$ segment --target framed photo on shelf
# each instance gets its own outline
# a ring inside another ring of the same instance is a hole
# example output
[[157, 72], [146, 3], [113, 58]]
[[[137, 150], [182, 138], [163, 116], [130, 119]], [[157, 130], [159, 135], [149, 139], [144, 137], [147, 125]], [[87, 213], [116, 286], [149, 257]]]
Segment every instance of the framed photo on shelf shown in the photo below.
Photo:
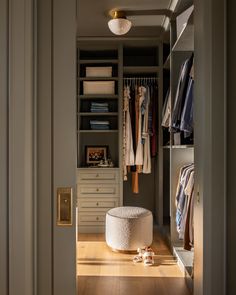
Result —
[[102, 161], [106, 160], [108, 155], [108, 146], [86, 146], [85, 149], [86, 161], [86, 165], [91, 166], [99, 164]]

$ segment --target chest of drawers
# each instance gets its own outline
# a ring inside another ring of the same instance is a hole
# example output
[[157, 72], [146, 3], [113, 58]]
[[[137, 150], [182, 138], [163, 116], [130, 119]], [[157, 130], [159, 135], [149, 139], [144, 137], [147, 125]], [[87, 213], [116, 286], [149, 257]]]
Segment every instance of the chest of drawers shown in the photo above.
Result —
[[77, 201], [78, 209], [78, 229], [80, 233], [99, 233], [104, 232], [105, 228], [105, 216], [107, 211], [112, 208], [116, 207], [121, 206], [120, 197], [120, 185], [119, 168], [79, 168], [77, 171], [77, 191], [78, 203]]

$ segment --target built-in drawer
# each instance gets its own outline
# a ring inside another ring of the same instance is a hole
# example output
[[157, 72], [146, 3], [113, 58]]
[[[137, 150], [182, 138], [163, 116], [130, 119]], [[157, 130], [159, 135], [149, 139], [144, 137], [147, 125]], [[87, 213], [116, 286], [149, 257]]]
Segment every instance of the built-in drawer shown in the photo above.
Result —
[[91, 183], [92, 180], [92, 182], [101, 183], [117, 183], [119, 179], [118, 176], [118, 171], [113, 169], [106, 169], [106, 171], [102, 171], [102, 167], [101, 169], [95, 169], [89, 168], [85, 170], [78, 170], [78, 175], [77, 179], [78, 183]]
[[113, 208], [118, 206], [118, 200], [117, 198], [115, 199], [99, 199], [95, 200], [79, 199], [78, 202], [79, 211], [87, 211], [89, 210], [96, 211]]
[[83, 197], [97, 197], [101, 196], [108, 197], [118, 197], [118, 195], [119, 185], [113, 184], [115, 185], [103, 184], [91, 185], [87, 185], [77, 184], [77, 192], [78, 198]]
[[79, 215], [79, 225], [101, 225], [105, 224], [106, 214], [106, 212], [95, 212], [97, 213], [89, 212], [81, 212]]

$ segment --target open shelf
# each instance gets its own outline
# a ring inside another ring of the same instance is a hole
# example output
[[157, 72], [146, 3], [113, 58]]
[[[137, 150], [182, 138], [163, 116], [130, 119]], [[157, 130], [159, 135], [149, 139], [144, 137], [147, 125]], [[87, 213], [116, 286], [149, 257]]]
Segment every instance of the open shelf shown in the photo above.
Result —
[[113, 80], [118, 81], [118, 77], [82, 77], [78, 79], [81, 81], [115, 81]]
[[170, 148], [174, 149], [183, 149], [190, 148], [194, 148], [194, 145], [172, 145], [173, 146]]
[[149, 73], [149, 74], [158, 72], [159, 68], [158, 66], [124, 66], [123, 69], [124, 74], [136, 74], [143, 73], [141, 74]]
[[112, 170], [117, 169], [118, 169], [120, 168], [116, 165], [112, 167], [108, 167], [92, 166], [80, 165], [76, 167], [78, 168], [76, 169], [81, 169], [79, 170], [84, 169], [86, 172], [88, 168], [89, 169], [92, 169], [90, 170], [97, 169], [106, 170], [106, 169], [110, 170], [108, 169], [114, 169]]
[[190, 290], [193, 290], [193, 275], [192, 277], [193, 272], [194, 254], [194, 249], [193, 249], [190, 251], [188, 251], [177, 245], [173, 247], [173, 253], [177, 260], [178, 265], [180, 268], [184, 276], [185, 276], [186, 282]]
[[118, 63], [118, 59], [80, 59], [79, 62], [81, 64], [116, 64]]
[[79, 130], [78, 133], [117, 133], [118, 131], [119, 130], [115, 130], [109, 129], [111, 130]]
[[99, 94], [83, 95], [83, 94], [78, 96], [80, 97], [78, 98], [83, 99], [115, 99], [119, 97], [118, 95], [114, 94], [109, 95], [107, 94]]
[[118, 116], [118, 112], [105, 112], [101, 113], [95, 112], [80, 112], [80, 114], [79, 112], [80, 116]]
[[169, 148], [176, 149], [181, 149], [194, 148], [194, 145], [175, 145], [169, 146], [171, 145], [167, 145], [163, 146], [163, 149], [171, 149]]
[[194, 51], [194, 30], [193, 17], [193, 13], [192, 13], [189, 18], [187, 23], [184, 27], [179, 36], [172, 49], [174, 51]]

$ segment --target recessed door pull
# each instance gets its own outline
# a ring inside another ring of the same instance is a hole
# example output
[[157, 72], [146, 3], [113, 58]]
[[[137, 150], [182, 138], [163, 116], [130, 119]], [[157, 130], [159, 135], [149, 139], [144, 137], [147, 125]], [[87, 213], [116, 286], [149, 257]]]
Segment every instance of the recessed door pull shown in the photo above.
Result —
[[60, 226], [72, 226], [72, 213], [73, 215], [72, 207], [72, 188], [70, 187], [59, 187], [61, 188], [57, 188], [57, 225]]

